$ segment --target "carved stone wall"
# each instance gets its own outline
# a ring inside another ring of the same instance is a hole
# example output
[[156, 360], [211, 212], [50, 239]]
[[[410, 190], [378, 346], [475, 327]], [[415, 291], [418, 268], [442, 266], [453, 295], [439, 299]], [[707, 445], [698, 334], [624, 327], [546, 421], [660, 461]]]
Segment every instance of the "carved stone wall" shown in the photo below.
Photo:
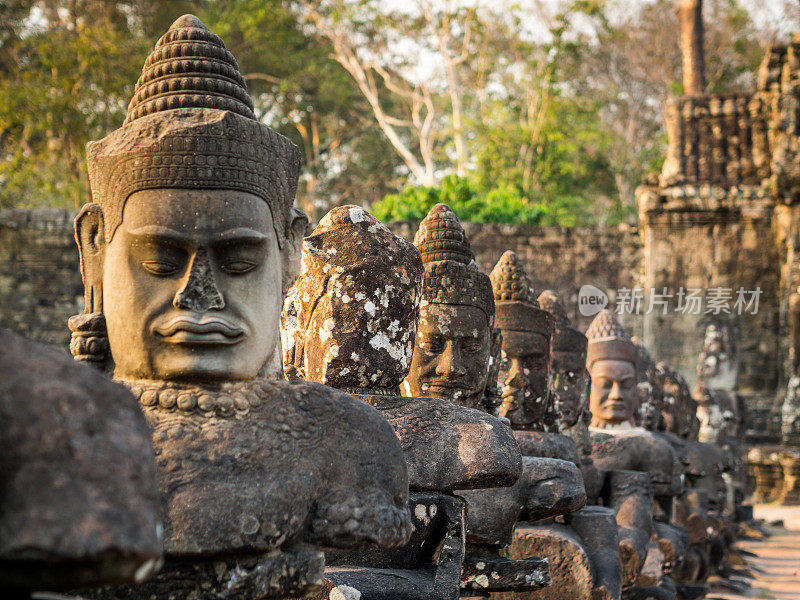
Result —
[[62, 210], [0, 210], [0, 324], [29, 337], [67, 350], [70, 335], [65, 323], [68, 317], [81, 311], [83, 306], [83, 288], [80, 277], [77, 250], [72, 231], [73, 212]]

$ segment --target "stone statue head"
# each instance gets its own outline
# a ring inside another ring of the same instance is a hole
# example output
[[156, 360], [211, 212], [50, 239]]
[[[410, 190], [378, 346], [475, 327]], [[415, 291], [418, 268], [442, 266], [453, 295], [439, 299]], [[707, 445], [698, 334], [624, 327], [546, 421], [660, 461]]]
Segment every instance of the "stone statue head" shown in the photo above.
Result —
[[300, 275], [288, 292], [281, 320], [285, 374], [289, 380], [312, 380], [340, 389], [396, 389], [409, 371], [414, 344], [423, 267], [419, 253], [413, 245], [396, 235], [362, 208], [350, 205], [334, 208], [320, 222], [318, 227], [303, 241]]
[[[115, 378], [202, 381], [252, 379], [272, 357], [277, 347], [281, 300], [296, 271], [301, 240], [307, 223], [305, 215], [292, 208], [301, 160], [300, 152], [291, 142], [256, 120], [251, 100], [235, 60], [219, 38], [192, 14], [178, 18], [147, 58], [122, 127], [86, 147], [92, 202], [84, 206], [74, 221], [86, 298], [86, 314], [72, 318], [73, 350], [77, 357], [102, 362], [106, 357]], [[96, 356], [107, 347], [101, 335], [106, 328], [110, 357]]]
[[544, 428], [550, 396], [548, 388], [549, 380], [550, 339], [553, 331], [553, 317], [540, 308], [534, 294], [533, 287], [518, 256], [513, 251], [506, 251], [495, 266], [490, 275], [495, 300], [496, 324], [502, 334], [502, 354], [499, 379], [503, 384], [501, 413], [509, 419], [514, 427], [527, 427]]
[[649, 431], [663, 431], [665, 427], [662, 414], [664, 400], [663, 371], [658, 369], [655, 361], [649, 351], [639, 338], [631, 338], [637, 353], [637, 393], [639, 401], [639, 406], [636, 416], [636, 422]]
[[664, 399], [661, 412], [665, 430], [686, 439], [697, 440], [700, 427], [700, 422], [697, 416], [698, 403], [694, 398], [688, 385], [682, 375], [662, 362], [657, 364], [657, 370], [662, 373]]
[[420, 316], [410, 372], [402, 387], [403, 395], [444, 398], [472, 408], [481, 406], [489, 374], [491, 348], [498, 333], [494, 328], [495, 309], [490, 278], [478, 269], [464, 230], [455, 214], [446, 204], [436, 204], [422, 222], [413, 242], [421, 254], [424, 267], [423, 286], [420, 304]]
[[637, 390], [637, 354], [636, 349], [629, 336], [610, 310], [604, 308], [595, 318], [586, 332], [586, 336], [588, 340], [586, 365], [591, 377], [590, 400], [590, 408], [592, 415], [592, 425], [598, 427], [611, 427], [633, 422], [639, 402]]
[[586, 368], [587, 337], [571, 326], [565, 307], [555, 292], [551, 290], [546, 290], [538, 296], [538, 302], [541, 308], [553, 316], [554, 326], [550, 349], [550, 390], [552, 397], [552, 409], [556, 416], [559, 429], [569, 428], [575, 425], [589, 409], [588, 405], [589, 391], [589, 377]]
[[730, 326], [715, 324], [709, 324], [706, 329], [703, 345], [699, 358], [698, 371], [698, 378], [702, 380], [709, 389], [722, 389], [730, 391], [736, 391], [738, 383], [738, 361], [736, 347], [735, 333]]

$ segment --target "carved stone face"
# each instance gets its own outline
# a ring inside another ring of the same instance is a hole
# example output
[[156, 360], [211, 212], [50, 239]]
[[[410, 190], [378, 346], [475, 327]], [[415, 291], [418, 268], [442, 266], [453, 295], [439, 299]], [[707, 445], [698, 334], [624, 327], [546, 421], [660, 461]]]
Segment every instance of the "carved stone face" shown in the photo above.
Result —
[[590, 370], [591, 377], [590, 408], [592, 415], [592, 424], [597, 426], [614, 425], [631, 421], [637, 408], [638, 402], [636, 383], [636, 372], [634, 366], [629, 361], [602, 359], [594, 362]]
[[410, 372], [403, 384], [404, 395], [447, 399], [471, 408], [479, 407], [487, 381], [492, 334], [485, 313], [476, 307], [433, 303], [420, 307], [420, 318]]
[[115, 379], [213, 380], [253, 378], [276, 349], [283, 277], [282, 258], [268, 205], [261, 198], [242, 191], [161, 189], [136, 192], [126, 201], [122, 223], [103, 251], [102, 299], [111, 350], [115, 363]]
[[585, 355], [580, 353], [562, 352], [552, 352], [550, 360], [551, 376], [551, 387], [559, 420], [564, 426], [569, 427], [575, 425], [582, 414], [585, 406], [588, 380], [588, 373], [585, 367]]
[[547, 406], [548, 394], [549, 360], [549, 340], [544, 335], [526, 331], [504, 330], [503, 335], [501, 370], [500, 379], [504, 384], [502, 394], [503, 403], [501, 411], [511, 422], [513, 426], [527, 426], [542, 419]]

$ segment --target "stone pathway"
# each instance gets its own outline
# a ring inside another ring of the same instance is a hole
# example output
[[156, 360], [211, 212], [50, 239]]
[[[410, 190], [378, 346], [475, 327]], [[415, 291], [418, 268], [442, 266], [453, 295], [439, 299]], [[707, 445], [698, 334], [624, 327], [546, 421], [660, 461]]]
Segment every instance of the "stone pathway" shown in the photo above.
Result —
[[[800, 600], [800, 507], [775, 507], [757, 506], [755, 512], [756, 517], [768, 523], [780, 519], [784, 521], [784, 527], [767, 526], [770, 536], [763, 539], [748, 539], [739, 541], [736, 546], [743, 551], [741, 555], [752, 577], [747, 579], [751, 587], [743, 594], [724, 592], [718, 588], [712, 590], [707, 596], [707, 600], [741, 600], [755, 598], [777, 600]], [[738, 576], [732, 579], [742, 581]]]

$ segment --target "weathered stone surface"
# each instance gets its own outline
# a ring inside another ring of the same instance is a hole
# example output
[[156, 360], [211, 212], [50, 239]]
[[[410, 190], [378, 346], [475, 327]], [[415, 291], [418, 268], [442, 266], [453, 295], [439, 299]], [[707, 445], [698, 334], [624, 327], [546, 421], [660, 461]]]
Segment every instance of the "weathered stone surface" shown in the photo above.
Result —
[[[170, 384], [132, 384], [142, 404], [158, 394], [158, 405], [142, 407], [151, 426], [164, 495], [166, 550], [171, 555], [224, 555], [228, 553], [269, 552], [300, 536], [321, 546], [356, 547], [371, 544], [389, 547], [404, 543], [410, 531], [405, 496], [400, 485], [406, 481], [406, 470], [394, 433], [375, 409], [346, 394], [309, 382], [289, 383], [263, 380], [242, 384], [224, 384], [216, 388]], [[197, 397], [197, 406], [187, 410], [180, 400]], [[168, 410], [161, 405], [171, 397], [176, 403]], [[348, 432], [346, 439], [336, 434], [335, 430]], [[372, 452], [380, 447], [380, 458]]]
[[396, 388], [410, 368], [416, 328], [409, 321], [415, 319], [418, 311], [422, 265], [419, 254], [413, 246], [396, 236], [367, 212], [356, 206], [342, 206], [334, 209], [325, 216], [313, 233], [303, 240], [301, 275], [289, 291], [282, 318], [284, 369], [289, 380], [308, 379], [340, 389]]
[[590, 559], [594, 581], [593, 598], [600, 600], [620, 598], [622, 582], [622, 569], [619, 548], [619, 534], [614, 510], [608, 507], [592, 506], [588, 506], [566, 516], [566, 521], [583, 542], [583, 547]]
[[552, 582], [549, 571], [549, 560], [542, 558], [535, 558], [533, 552], [524, 557], [510, 558], [493, 554], [481, 554], [481, 546], [470, 546], [462, 568], [461, 588], [468, 596], [470, 591], [495, 594], [503, 595], [510, 590], [517, 592], [528, 592], [550, 586]]
[[156, 471], [148, 428], [134, 400], [126, 390], [91, 368], [73, 363], [65, 354], [0, 329], [0, 479], [4, 493], [0, 494], [0, 587], [59, 590], [91, 585], [146, 578], [158, 569], [161, 547]]
[[284, 598], [288, 595], [304, 594], [311, 588], [325, 585], [321, 575], [324, 564], [324, 556], [320, 551], [299, 549], [286, 552], [276, 552], [260, 556], [252, 556], [227, 560], [194, 558], [188, 561], [168, 559], [159, 573], [136, 586], [113, 587], [101, 590], [78, 592], [78, 596], [98, 600], [135, 600], [141, 598], [201, 597], [210, 600], [220, 600], [233, 597], [264, 598]]
[[603, 492], [604, 504], [615, 511], [618, 528], [620, 557], [622, 566], [622, 580], [623, 586], [633, 585], [644, 563], [653, 527], [652, 506], [653, 492], [647, 473], [621, 470], [613, 470], [608, 472], [605, 479]]
[[577, 464], [579, 461], [579, 455], [574, 440], [568, 436], [561, 434], [555, 434], [537, 431], [521, 430], [515, 430], [514, 434], [519, 444], [521, 452], [526, 456], [531, 456], [547, 458], [555, 458], [573, 462]]
[[396, 396], [360, 394], [360, 398], [378, 409], [393, 427], [403, 449], [408, 467], [411, 488], [420, 491], [448, 491], [509, 486], [518, 480], [522, 471], [522, 464], [518, 446], [509, 428], [499, 420], [481, 411], [460, 407], [448, 401], [430, 398], [413, 398]]

